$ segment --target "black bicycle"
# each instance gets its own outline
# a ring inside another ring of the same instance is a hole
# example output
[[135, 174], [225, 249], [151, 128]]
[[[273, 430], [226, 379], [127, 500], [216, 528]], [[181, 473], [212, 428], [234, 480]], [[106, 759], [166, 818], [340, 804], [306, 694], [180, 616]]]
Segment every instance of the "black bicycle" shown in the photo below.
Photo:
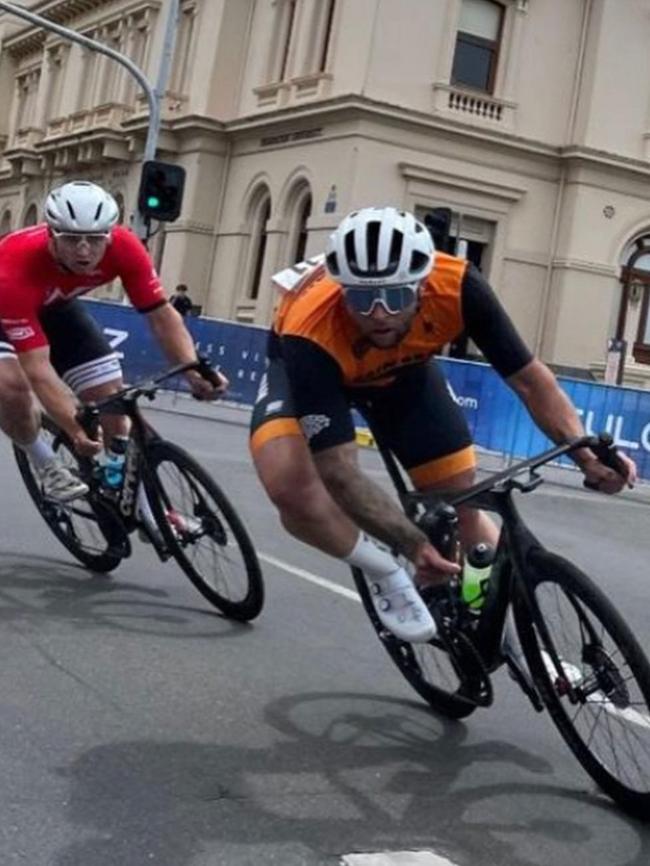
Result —
[[[547, 710], [571, 750], [596, 783], [627, 812], [648, 821], [650, 817], [650, 664], [632, 632], [608, 598], [574, 564], [544, 548], [524, 522], [515, 505], [513, 492], [529, 493], [543, 482], [538, 468], [585, 445], [594, 449], [602, 461], [618, 470], [621, 466], [609, 436], [579, 438], [518, 463], [462, 492], [444, 497], [410, 491], [392, 453], [378, 446], [406, 513], [424, 530], [434, 545], [450, 559], [458, 543], [456, 506], [466, 504], [500, 514], [502, 526], [487, 593], [479, 617], [462, 601], [459, 580], [452, 580], [442, 588], [422, 592], [438, 625], [438, 634], [429, 644], [410, 644], [400, 640], [383, 627], [376, 614], [362, 572], [351, 569], [366, 612], [383, 645], [407, 681], [435, 711], [454, 720], [467, 717], [479, 707], [488, 707], [493, 701], [491, 674], [504, 664], [538, 711]], [[511, 609], [521, 648], [505, 621]]]
[[252, 620], [260, 613], [264, 600], [263, 577], [254, 546], [244, 525], [226, 495], [211, 477], [186, 451], [158, 435], [141, 413], [138, 402], [143, 397], [153, 400], [163, 382], [190, 369], [196, 369], [208, 377], [212, 371], [205, 361], [176, 366], [156, 378], [131, 385], [99, 403], [86, 406], [80, 410], [79, 421], [90, 436], [96, 435], [100, 413], [124, 415], [131, 419], [130, 437], [125, 457], [124, 482], [118, 491], [107, 491], [102, 482], [102, 469], [96, 460], [80, 457], [75, 452], [68, 437], [46, 416], [42, 425], [58, 458], [89, 485], [89, 494], [65, 505], [45, 498], [33, 467], [22, 449], [14, 449], [20, 473], [37, 508], [54, 534], [75, 558], [94, 572], [109, 572], [131, 553], [130, 535], [137, 531], [149, 540], [162, 562], [173, 557], [201, 594], [227, 617], [244, 621]]

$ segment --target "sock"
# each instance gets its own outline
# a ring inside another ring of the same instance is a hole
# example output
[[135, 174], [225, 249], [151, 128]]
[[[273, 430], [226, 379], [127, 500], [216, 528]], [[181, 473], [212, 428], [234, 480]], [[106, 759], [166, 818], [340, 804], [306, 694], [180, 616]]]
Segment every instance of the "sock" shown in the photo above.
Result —
[[396, 572], [400, 567], [393, 556], [388, 552], [382, 549], [361, 531], [357, 542], [348, 555], [342, 558], [344, 562], [362, 569], [369, 577], [381, 577]]
[[38, 469], [43, 469], [49, 463], [57, 458], [49, 442], [45, 438], [41, 432], [36, 439], [31, 444], [21, 446], [30, 459], [34, 466]]

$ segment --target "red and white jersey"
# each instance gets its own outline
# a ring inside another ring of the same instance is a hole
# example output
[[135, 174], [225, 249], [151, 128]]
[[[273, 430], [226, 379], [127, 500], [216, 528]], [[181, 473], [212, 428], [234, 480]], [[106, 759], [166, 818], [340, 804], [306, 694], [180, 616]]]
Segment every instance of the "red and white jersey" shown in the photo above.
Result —
[[133, 306], [140, 312], [148, 312], [166, 302], [166, 296], [157, 273], [143, 244], [132, 232], [121, 226], [116, 226], [112, 231], [111, 241], [102, 260], [93, 272], [81, 275], [70, 272], [54, 259], [49, 249], [49, 233], [45, 223], [13, 232], [0, 241], [0, 326], [18, 353], [49, 345], [39, 321], [39, 314], [47, 306], [60, 303], [86, 293], [116, 278], [120, 279]]

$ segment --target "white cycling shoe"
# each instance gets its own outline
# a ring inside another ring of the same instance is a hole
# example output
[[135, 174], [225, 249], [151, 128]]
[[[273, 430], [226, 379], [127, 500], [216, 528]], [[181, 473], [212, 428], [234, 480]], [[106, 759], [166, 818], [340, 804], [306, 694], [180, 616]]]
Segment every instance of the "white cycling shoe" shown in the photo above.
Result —
[[56, 460], [52, 460], [42, 467], [36, 470], [41, 484], [44, 497], [58, 502], [65, 503], [84, 496], [90, 491], [88, 485], [76, 476], [66, 467]]
[[380, 577], [369, 577], [364, 574], [377, 616], [385, 628], [401, 640], [411, 643], [427, 643], [437, 634], [437, 628], [434, 620], [424, 602], [406, 571], [401, 568], [388, 575]]

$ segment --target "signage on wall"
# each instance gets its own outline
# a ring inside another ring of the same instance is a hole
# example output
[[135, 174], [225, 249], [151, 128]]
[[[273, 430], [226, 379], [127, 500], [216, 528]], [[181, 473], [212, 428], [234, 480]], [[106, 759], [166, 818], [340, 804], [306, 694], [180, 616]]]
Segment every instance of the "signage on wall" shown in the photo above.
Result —
[[286, 143], [311, 139], [323, 136], [323, 128], [315, 128], [306, 130], [298, 130], [293, 132], [264, 137], [260, 139], [260, 146], [263, 147], [273, 146]]

